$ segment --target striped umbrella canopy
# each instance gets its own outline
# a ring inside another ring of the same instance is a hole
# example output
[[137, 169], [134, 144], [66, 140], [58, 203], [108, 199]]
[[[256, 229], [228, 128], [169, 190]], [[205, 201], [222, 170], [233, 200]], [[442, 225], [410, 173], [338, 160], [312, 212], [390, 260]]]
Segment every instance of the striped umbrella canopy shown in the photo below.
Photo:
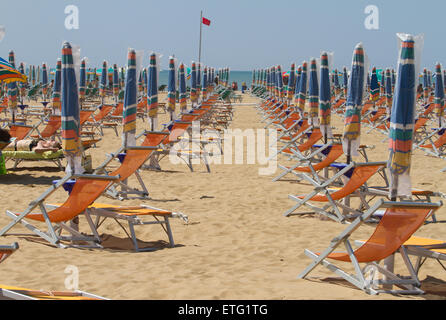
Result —
[[113, 93], [116, 98], [116, 100], [119, 94], [119, 77], [117, 64], [114, 64], [113, 67]]
[[435, 83], [435, 90], [434, 101], [439, 122], [439, 127], [442, 127], [442, 119], [444, 115], [444, 105], [445, 107], [444, 101], [445, 93], [444, 89], [444, 85], [442, 75], [441, 66], [438, 62], [436, 66]]
[[424, 103], [427, 104], [429, 95], [429, 85], [427, 69], [425, 68], [424, 67], [423, 74], [423, 87], [424, 99]]
[[370, 92], [370, 85], [371, 83], [370, 74], [368, 71], [367, 76], [367, 91]]
[[432, 88], [432, 74], [430, 70], [428, 70], [428, 84], [429, 88]]
[[302, 117], [305, 111], [305, 107], [307, 91], [307, 63], [305, 60], [302, 65], [302, 71], [299, 82], [298, 96], [297, 97], [296, 105], [298, 109]]
[[187, 104], [186, 83], [185, 72], [185, 68], [183, 63], [181, 63], [179, 67], [179, 103], [181, 112], [185, 112], [187, 109]]
[[446, 70], [443, 70], [443, 83], [445, 87], [445, 94], [446, 92]]
[[197, 102], [198, 98], [197, 93], [197, 70], [195, 62], [192, 62], [191, 81], [191, 85], [190, 98], [191, 102], [193, 105]]
[[32, 67], [32, 84], [33, 86], [36, 85], [37, 81], [36, 73], [36, 69], [34, 65]]
[[147, 68], [144, 68], [143, 71], [143, 88], [144, 96], [147, 96], [148, 86], [148, 75]]
[[99, 94], [102, 98], [102, 99], [104, 98], [106, 94], [107, 78], [107, 62], [105, 61], [103, 61], [103, 63], [101, 75], [101, 79], [100, 83]]
[[291, 65], [289, 80], [288, 85], [288, 100], [290, 101], [293, 99], [295, 91], [295, 86], [296, 76], [295, 65], [293, 62]]
[[310, 122], [313, 126], [318, 127], [319, 125], [319, 119], [318, 115], [319, 111], [319, 86], [318, 81], [317, 70], [316, 59], [312, 58], [310, 61], [309, 87], [308, 97], [309, 103], [309, 118]]
[[47, 67], [45, 63], [43, 63], [42, 68], [42, 92], [44, 100], [46, 100], [46, 98], [48, 90], [48, 76]]
[[125, 84], [125, 68], [121, 67], [123, 68], [120, 68], [120, 89], [124, 88]]
[[[8, 102], [8, 106], [11, 112], [13, 122], [15, 122], [15, 114], [17, 106], [17, 102], [18, 90], [16, 82], [9, 82], [7, 85], [8, 90], [7, 91]], [[14, 52], [11, 50], [9, 53], [9, 65], [13, 68], [15, 69], [15, 61]]]
[[[198, 67], [197, 76], [197, 97], [200, 97], [201, 89], [201, 63], [199, 62], [197, 66]], [[221, 80], [224, 84], [223, 74], [222, 72]]]
[[324, 51], [321, 56], [320, 82], [319, 99], [319, 107], [320, 129], [324, 136], [324, 142], [327, 143], [327, 139], [331, 134], [331, 105], [330, 82], [329, 70], [328, 59], [328, 54]]
[[386, 104], [387, 112], [389, 113], [391, 112], [393, 95], [392, 94], [391, 74], [390, 69], [386, 69], [386, 74], [385, 72], [386, 80]]
[[207, 86], [208, 76], [207, 67], [204, 67], [203, 72], [202, 90], [202, 100], [205, 101], [207, 100]]
[[36, 82], [37, 84], [41, 84], [40, 77], [41, 72], [40, 70], [40, 66], [38, 65], [36, 69]]
[[374, 102], [376, 102], [379, 98], [380, 87], [379, 84], [376, 71], [376, 67], [374, 67], [372, 71], [370, 87], [370, 92], [371, 100]]
[[[26, 85], [27, 81], [23, 81], [25, 82], [19, 82], [19, 93], [22, 98], [25, 97], [26, 91]], [[24, 64], [22, 61], [19, 66], [19, 67], [18, 71], [23, 75], [25, 75], [25, 69]]]
[[158, 110], [158, 81], [157, 76], [158, 78], [157, 63], [157, 58], [155, 53], [150, 54], [149, 74], [149, 78], [148, 99], [149, 116], [151, 119], [151, 129], [153, 132], [156, 128], [156, 121]]
[[32, 68], [31, 64], [28, 68], [28, 79], [32, 85]]
[[278, 95], [276, 88], [277, 86], [277, 81], [276, 68], [273, 66], [271, 69], [271, 89], [273, 94], [277, 97]]
[[299, 90], [300, 81], [302, 73], [302, 66], [298, 66], [297, 71], [295, 83], [295, 103], [297, 103], [298, 96]]
[[136, 51], [133, 49], [128, 49], [128, 60], [127, 75], [125, 79], [125, 85], [123, 111], [123, 135], [122, 137], [124, 147], [137, 145], [135, 139], [136, 129], [137, 99], [137, 88]]
[[167, 104], [167, 107], [171, 115], [171, 120], [174, 120], [174, 116], [176, 104], [176, 84], [175, 59], [172, 57], [170, 57], [169, 60], [168, 82]]
[[381, 78], [380, 93], [381, 97], [384, 97], [386, 93], [386, 82], [385, 71], [384, 68], [381, 72]]
[[262, 85], [265, 89], [267, 85], [267, 81], [268, 73], [269, 71], [267, 69], [263, 69], [263, 78]]
[[416, 84], [415, 59], [415, 44], [414, 37], [410, 35], [404, 35], [401, 44], [400, 55], [398, 63], [398, 73], [391, 115], [389, 137], [389, 157], [388, 166], [390, 173], [390, 198], [395, 201], [397, 196], [411, 196], [410, 168], [411, 158], [413, 132], [414, 126]]
[[355, 46], [352, 62], [351, 75], [348, 84], [348, 94], [346, 103], [343, 138], [343, 148], [344, 152], [347, 156], [347, 163], [351, 162], [351, 156], [357, 156], [360, 142], [361, 107], [363, 102], [364, 76], [365, 53], [361, 42]]
[[62, 65], [61, 88], [62, 93], [61, 106], [61, 131], [63, 152], [67, 160], [67, 172], [83, 173], [81, 172], [77, 172], [79, 167], [82, 150], [81, 150], [80, 129], [80, 112], [78, 100], [78, 91], [74, 67], [74, 63], [71, 45], [67, 42], [65, 42], [62, 49]]
[[338, 94], [339, 94], [340, 89], [339, 76], [338, 71], [339, 70], [335, 69], [334, 74], [334, 87], [336, 96]]
[[252, 88], [254, 88], [256, 84], [256, 70], [254, 69], [252, 73]]
[[343, 81], [344, 95], [347, 96], [348, 82], [348, 77], [347, 68], [345, 67], [343, 67]]
[[283, 76], [282, 73], [281, 65], [277, 66], [277, 74], [276, 72], [277, 80], [277, 88], [280, 100], [281, 98], [281, 101], [284, 97]]
[[141, 95], [142, 94], [144, 93], [143, 80], [143, 70], [141, 70], [139, 74], [138, 81], [138, 91]]
[[52, 95], [52, 103], [53, 113], [60, 112], [61, 110], [61, 77], [62, 65], [62, 61], [59, 57], [56, 64], [56, 69], [54, 85]]
[[392, 92], [393, 94], [394, 90], [396, 79], [395, 71], [393, 68], [391, 71], [391, 76], [392, 80], [391, 78], [392, 88]]
[[[85, 99], [86, 89], [86, 63], [85, 59], [82, 59], [80, 69], [80, 77], [79, 82], [80, 80], [79, 87], [79, 97], [80, 101], [83, 101], [84, 97]], [[57, 75], [57, 71], [56, 69], [56, 73]]]

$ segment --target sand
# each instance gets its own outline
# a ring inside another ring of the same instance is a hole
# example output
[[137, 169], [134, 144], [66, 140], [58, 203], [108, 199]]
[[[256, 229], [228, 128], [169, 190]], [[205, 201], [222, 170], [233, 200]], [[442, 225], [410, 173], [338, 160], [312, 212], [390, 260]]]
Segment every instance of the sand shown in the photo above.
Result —
[[[288, 199], [288, 194], [299, 194], [309, 190], [309, 186], [286, 181], [271, 182], [272, 176], [259, 175], [259, 164], [211, 164], [211, 173], [207, 173], [204, 165], [195, 165], [192, 173], [185, 164], [172, 164], [167, 157], [160, 164], [165, 171], [159, 172], [143, 170], [141, 174], [149, 190], [152, 201], [129, 200], [122, 202], [103, 197], [97, 201], [104, 203], [136, 205], [142, 203], [187, 214], [189, 218], [188, 225], [179, 219], [171, 219], [176, 248], [168, 248], [166, 237], [159, 226], [137, 226], [137, 235], [143, 245], [154, 246], [158, 251], [135, 253], [120, 226], [111, 221], [101, 229], [105, 249], [55, 248], [33, 237], [14, 235], [0, 238], [3, 245], [18, 241], [20, 249], [0, 266], [0, 283], [37, 289], [65, 290], [66, 266], [76, 266], [79, 271], [79, 289], [113, 299], [363, 299], [444, 299], [446, 295], [446, 273], [436, 261], [428, 260], [421, 270], [422, 289], [428, 290], [426, 295], [401, 297], [384, 294], [372, 297], [340, 280], [333, 279], [334, 275], [321, 266], [315, 269], [308, 279], [297, 279], [297, 275], [311, 260], [304, 255], [304, 249], [321, 250], [328, 246], [330, 240], [344, 229], [345, 225], [312, 217], [284, 217], [283, 213], [295, 203]], [[0, 205], [0, 227], [9, 223], [5, 210], [22, 211], [55, 180], [65, 175], [51, 164], [28, 162], [0, 177], [0, 191], [3, 196]], [[439, 170], [446, 166], [446, 161], [426, 156], [418, 150], [413, 155], [412, 179], [414, 187], [441, 191], [446, 190], [446, 174]], [[230, 128], [249, 129], [262, 128], [261, 118], [253, 105], [235, 106], [235, 116]], [[94, 167], [100, 164], [106, 153], [115, 151], [122, 140], [108, 129], [97, 148], [87, 151], [92, 155]], [[369, 154], [372, 161], [386, 161], [388, 155], [386, 143], [380, 142], [385, 136], [373, 132], [367, 135], [363, 130], [362, 143], [376, 146]], [[444, 240], [443, 223], [446, 219], [446, 207], [437, 212], [438, 223], [425, 225], [415, 234]], [[370, 226], [363, 226], [355, 235], [355, 239], [364, 239], [374, 228]], [[66, 199], [65, 191], [57, 191], [50, 200], [56, 203]], [[341, 118], [334, 115], [335, 132], [341, 132]], [[257, 103], [257, 99], [244, 94], [242, 103]], [[20, 226], [13, 229], [13, 233], [23, 233], [26, 229]], [[160, 123], [167, 122], [167, 114], [161, 114]], [[138, 129], [147, 128], [147, 123], [138, 122]], [[396, 259], [396, 272], [402, 265], [401, 259]], [[81, 216], [81, 227], [86, 228], [86, 220]]]

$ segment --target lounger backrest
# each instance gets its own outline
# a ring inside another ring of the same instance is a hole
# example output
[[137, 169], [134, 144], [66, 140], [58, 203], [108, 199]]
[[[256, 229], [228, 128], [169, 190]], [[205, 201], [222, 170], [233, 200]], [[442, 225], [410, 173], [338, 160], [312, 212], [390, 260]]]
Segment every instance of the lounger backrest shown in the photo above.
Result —
[[103, 105], [99, 112], [94, 118], [97, 122], [101, 121], [110, 113], [113, 108], [113, 106], [109, 105]]
[[[67, 221], [71, 220], [83, 212], [90, 205], [103, 193], [110, 183], [110, 180], [103, 180], [93, 179], [79, 178], [74, 185], [72, 190], [68, 198], [64, 204], [47, 213], [50, 220], [54, 223]], [[27, 215], [27, 218], [38, 221], [45, 221], [42, 214], [33, 213]]]
[[81, 110], [80, 113], [80, 124], [81, 126], [89, 119], [93, 112], [94, 111], [86, 110]]
[[123, 103], [118, 103], [118, 104], [115, 109], [112, 113], [111, 116], [122, 116], [123, 114]]
[[11, 125], [9, 131], [11, 137], [15, 137], [17, 141], [18, 140], [21, 140], [25, 138], [30, 132], [32, 129], [32, 127], [28, 126], [15, 125]]
[[446, 142], [446, 134], [442, 134], [434, 143], [435, 147], [438, 148], [442, 147]]
[[[120, 167], [111, 173], [109, 174], [112, 176], [120, 175], [120, 182], [126, 179], [136, 172], [147, 160], [150, 155], [155, 151], [153, 150], [127, 150], [125, 158]], [[167, 137], [165, 134], [157, 133], [147, 133], [146, 137], [144, 141], [141, 146], [150, 146], [155, 147], [159, 145]]]
[[[354, 167], [352, 175], [349, 181], [340, 189], [330, 194], [330, 195], [333, 200], [337, 200], [342, 199], [356, 191], [360, 187], [372, 177], [383, 165], [362, 165], [360, 166]], [[328, 202], [328, 198], [324, 195], [315, 195], [311, 200], [323, 202]]]
[[[322, 169], [326, 168], [335, 161], [341, 156], [343, 155], [343, 150], [342, 145], [338, 144], [337, 144], [330, 146], [330, 150], [326, 157], [320, 162], [312, 166], [315, 171], [323, 170]], [[306, 166], [308, 167], [299, 167], [295, 169], [296, 171], [305, 172], [311, 172], [311, 171], [310, 167]]]
[[170, 131], [170, 135], [169, 135], [167, 143], [176, 142], [180, 136], [182, 136], [191, 125], [190, 123], [179, 123], [175, 122], [172, 127]]
[[0, 251], [0, 263], [7, 259], [8, 257], [16, 251], [18, 247], [13, 247], [9, 248], [1, 248]]
[[61, 127], [61, 116], [57, 115], [51, 115], [48, 122], [44, 129], [41, 131], [40, 135], [44, 138], [48, 138], [54, 136], [59, 128]]
[[[417, 206], [412, 207], [402, 206], [403, 207], [393, 206], [394, 207], [388, 208], [371, 236], [361, 247], [354, 251], [355, 256], [360, 263], [364, 263], [381, 260], [391, 255], [397, 250], [410, 238], [412, 234], [420, 228], [431, 211], [436, 208]], [[350, 261], [348, 254], [342, 253], [334, 253], [327, 256], [329, 258], [341, 261]]]
[[425, 117], [420, 117], [415, 123], [414, 128], [414, 132], [415, 132], [419, 129], [426, 124], [429, 119]]
[[300, 152], [303, 152], [310, 149], [313, 145], [323, 137], [321, 132], [320, 129], [316, 128], [314, 128], [310, 136], [306, 142], [300, 145], [299, 146], [298, 148]]

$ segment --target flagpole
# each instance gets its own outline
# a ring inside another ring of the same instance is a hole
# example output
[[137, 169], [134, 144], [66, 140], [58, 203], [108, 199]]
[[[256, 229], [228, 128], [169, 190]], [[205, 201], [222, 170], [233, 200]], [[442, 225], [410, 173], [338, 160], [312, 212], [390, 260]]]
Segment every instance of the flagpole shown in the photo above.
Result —
[[202, 35], [202, 11], [201, 9], [200, 16], [200, 31], [199, 48], [199, 57], [198, 61], [200, 65], [201, 59], [201, 51]]

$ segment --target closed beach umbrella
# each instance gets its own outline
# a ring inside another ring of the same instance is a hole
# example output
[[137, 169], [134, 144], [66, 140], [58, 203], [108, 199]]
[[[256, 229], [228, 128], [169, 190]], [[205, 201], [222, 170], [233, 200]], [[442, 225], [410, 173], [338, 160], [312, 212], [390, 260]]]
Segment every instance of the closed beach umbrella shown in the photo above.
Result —
[[86, 87], [86, 60], [84, 59], [82, 59], [80, 69], [80, 77], [79, 82], [80, 80], [79, 87], [79, 97], [80, 101], [83, 101], [84, 97], [85, 99]]
[[195, 107], [196, 104], [198, 99], [197, 92], [197, 70], [195, 62], [192, 62], [191, 80], [191, 84], [190, 99], [193, 107]]
[[148, 101], [149, 115], [151, 123], [151, 130], [155, 132], [157, 124], [158, 104], [158, 89], [157, 58], [155, 53], [150, 54], [149, 75]]
[[281, 66], [277, 66], [277, 75], [276, 73], [277, 79], [277, 85], [279, 97], [281, 101], [282, 101], [284, 97], [284, 93], [283, 78]]
[[414, 124], [416, 84], [415, 63], [415, 42], [413, 36], [409, 35], [405, 35], [401, 45], [401, 51], [398, 64], [398, 73], [391, 115], [389, 137], [389, 157], [388, 166], [391, 178], [390, 185], [390, 198], [395, 201], [398, 196], [411, 196], [410, 166], [411, 160], [412, 143]]
[[42, 68], [42, 92], [44, 101], [46, 101], [48, 89], [48, 76], [47, 67], [45, 63], [43, 63]]
[[299, 82], [299, 86], [298, 93], [297, 102], [296, 107], [297, 105], [298, 110], [302, 117], [305, 111], [305, 107], [307, 91], [307, 62], [303, 62], [302, 67], [302, 71]]
[[344, 95], [347, 96], [348, 82], [348, 76], [347, 69], [345, 66], [343, 69], [343, 81], [344, 87], [343, 85], [344, 91]]
[[[18, 93], [17, 84], [16, 82], [10, 82], [7, 84], [7, 88], [8, 106], [9, 107], [12, 117], [12, 121], [15, 122], [15, 117], [17, 106], [17, 97]], [[9, 63], [15, 70], [15, 59], [14, 52], [11, 50], [9, 53]]]
[[40, 66], [38, 65], [36, 69], [36, 82], [37, 84], [41, 84], [40, 77]]
[[439, 127], [442, 127], [442, 119], [444, 115], [444, 99], [445, 95], [444, 90], [444, 86], [441, 69], [441, 66], [438, 62], [436, 66], [435, 83], [435, 96], [434, 101], [439, 122]]
[[144, 68], [143, 71], [143, 92], [145, 97], [147, 97], [148, 87], [148, 73], [147, 68]]
[[206, 87], [207, 89], [207, 84], [208, 78], [207, 80], [208, 75], [207, 71], [207, 67], [204, 67], [203, 72], [202, 90], [202, 101], [206, 101], [207, 99], [207, 92]]
[[386, 106], [388, 114], [390, 114], [392, 106], [392, 89], [391, 76], [390, 69], [386, 69], [386, 74], [385, 72], [386, 78]]
[[[26, 82], [19, 82], [19, 93], [22, 100], [23, 103], [23, 98], [25, 97], [26, 87]], [[25, 75], [25, 68], [23, 62], [21, 62], [18, 70], [21, 74]]]
[[310, 122], [313, 126], [318, 127], [319, 125], [319, 119], [318, 115], [319, 111], [319, 87], [317, 73], [316, 59], [312, 58], [310, 62], [309, 88], [308, 101], [309, 99], [309, 118]]
[[254, 89], [256, 85], [256, 70], [254, 69], [252, 73], [252, 89]]
[[424, 103], [426, 104], [428, 103], [429, 91], [429, 85], [427, 69], [425, 68], [424, 67], [423, 74], [423, 87], [424, 99]]
[[56, 113], [60, 114], [61, 110], [61, 80], [62, 62], [60, 58], [57, 60], [56, 67], [55, 78], [52, 96], [52, 104], [53, 114], [57, 114]]
[[169, 60], [168, 82], [167, 104], [167, 108], [170, 112], [171, 120], [175, 120], [175, 116], [176, 96], [176, 84], [175, 59], [172, 57], [170, 57]]
[[141, 70], [139, 74], [138, 81], [138, 91], [140, 95], [143, 95], [144, 94], [143, 79], [143, 70]]
[[293, 99], [295, 91], [295, 85], [296, 77], [295, 64], [293, 63], [291, 64], [290, 77], [289, 75], [288, 90], [287, 94], [288, 96], [288, 101], [290, 101]]
[[319, 99], [319, 105], [320, 127], [321, 131], [324, 136], [324, 142], [327, 143], [328, 137], [332, 136], [331, 135], [331, 105], [330, 82], [329, 70], [328, 59], [328, 54], [324, 52], [321, 56], [320, 82]]
[[125, 79], [125, 88], [123, 110], [123, 134], [122, 138], [124, 147], [132, 146], [136, 145], [135, 137], [136, 131], [137, 98], [137, 88], [136, 51], [133, 49], [128, 49], [128, 60], [127, 75]]
[[[197, 77], [197, 97], [200, 98], [201, 92], [201, 63], [198, 63], [197, 68], [198, 66]], [[222, 74], [221, 78], [223, 83], [224, 83], [223, 75], [223, 71], [222, 70]]]
[[338, 95], [340, 91], [340, 87], [339, 78], [338, 70], [336, 69], [335, 68], [334, 75], [334, 83], [335, 95]]
[[67, 42], [65, 42], [62, 51], [62, 66], [61, 89], [62, 93], [61, 108], [61, 119], [62, 123], [61, 128], [62, 144], [63, 152], [67, 161], [67, 172], [76, 173], [82, 173], [83, 171], [81, 164], [81, 155], [82, 153], [80, 135], [80, 129], [79, 125], [80, 121], [80, 113], [78, 99], [78, 90], [77, 86], [71, 45]]
[[358, 149], [360, 145], [360, 133], [361, 113], [361, 109], [363, 97], [364, 79], [365, 81], [364, 73], [365, 53], [361, 42], [355, 46], [352, 62], [351, 75], [348, 84], [348, 94], [346, 104], [343, 137], [343, 148], [344, 152], [347, 156], [347, 163], [351, 162], [351, 156], [358, 156]]
[[298, 96], [299, 92], [299, 88], [300, 82], [302, 71], [302, 67], [300, 66], [298, 66], [297, 71], [295, 83], [295, 102], [297, 105]]
[[394, 89], [396, 81], [395, 70], [393, 69], [391, 70], [392, 84], [392, 94], [394, 91]]
[[32, 84], [33, 86], [36, 85], [37, 81], [36, 74], [36, 69], [34, 65], [32, 67]]
[[370, 93], [371, 99], [374, 103], [379, 99], [379, 95], [380, 89], [379, 85], [376, 71], [376, 67], [374, 67], [372, 71], [370, 87]]
[[101, 75], [101, 79], [99, 91], [99, 94], [102, 100], [102, 104], [106, 94], [107, 76], [107, 62], [105, 61], [103, 61], [103, 63]]
[[179, 69], [179, 103], [181, 112], [185, 112], [187, 109], [187, 100], [186, 87], [185, 70], [184, 65], [185, 64], [181, 63]]
[[118, 69], [117, 64], [114, 64], [113, 67], [113, 93], [115, 97], [117, 103], [117, 101], [119, 93], [119, 80]]

